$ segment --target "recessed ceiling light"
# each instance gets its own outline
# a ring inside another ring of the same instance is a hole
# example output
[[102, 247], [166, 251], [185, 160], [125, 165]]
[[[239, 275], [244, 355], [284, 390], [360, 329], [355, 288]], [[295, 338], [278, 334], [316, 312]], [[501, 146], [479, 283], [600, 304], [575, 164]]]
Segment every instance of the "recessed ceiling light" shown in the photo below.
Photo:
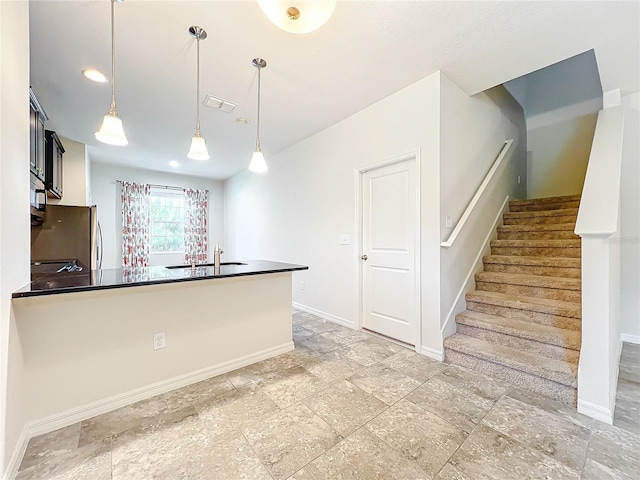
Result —
[[82, 74], [88, 79], [95, 82], [100, 83], [106, 83], [108, 82], [108, 78], [101, 72], [95, 69], [91, 68], [87, 69], [82, 69]]
[[238, 117], [237, 119], [236, 117], [236, 122], [243, 125], [246, 125], [250, 123], [250, 120], [246, 118], [242, 117]]
[[179, 163], [177, 161], [173, 160], [174, 161], [170, 161], [169, 164], [170, 166], [175, 168], [179, 167]]

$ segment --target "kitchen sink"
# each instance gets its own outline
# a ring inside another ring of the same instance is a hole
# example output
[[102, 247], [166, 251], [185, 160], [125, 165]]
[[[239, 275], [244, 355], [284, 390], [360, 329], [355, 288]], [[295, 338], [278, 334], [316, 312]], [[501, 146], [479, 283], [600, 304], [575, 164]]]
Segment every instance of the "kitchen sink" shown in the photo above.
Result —
[[[246, 265], [245, 263], [235, 262], [221, 262], [220, 265], [223, 266], [235, 266]], [[185, 265], [178, 265], [166, 266], [165, 268], [169, 269], [192, 268], [192, 266], [187, 264]], [[211, 267], [216, 266], [212, 263], [208, 263], [204, 264], [196, 264], [195, 267]]]

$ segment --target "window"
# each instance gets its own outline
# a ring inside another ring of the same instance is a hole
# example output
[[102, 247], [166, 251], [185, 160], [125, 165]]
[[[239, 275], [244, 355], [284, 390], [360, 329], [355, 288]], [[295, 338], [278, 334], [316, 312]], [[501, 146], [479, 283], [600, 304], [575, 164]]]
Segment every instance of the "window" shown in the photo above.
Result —
[[157, 188], [152, 188], [150, 202], [150, 254], [165, 253], [185, 253], [184, 235], [185, 205], [183, 192]]

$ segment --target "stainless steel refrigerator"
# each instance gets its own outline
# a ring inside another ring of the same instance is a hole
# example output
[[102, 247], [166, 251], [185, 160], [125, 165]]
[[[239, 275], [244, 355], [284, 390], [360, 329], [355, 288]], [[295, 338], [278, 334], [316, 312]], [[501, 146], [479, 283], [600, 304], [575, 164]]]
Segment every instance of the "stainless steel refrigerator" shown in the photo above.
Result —
[[86, 272], [101, 268], [102, 244], [101, 234], [97, 216], [97, 207], [47, 205], [45, 219], [41, 225], [35, 225], [31, 227], [31, 255], [32, 271], [34, 266], [68, 262], [74, 262]]

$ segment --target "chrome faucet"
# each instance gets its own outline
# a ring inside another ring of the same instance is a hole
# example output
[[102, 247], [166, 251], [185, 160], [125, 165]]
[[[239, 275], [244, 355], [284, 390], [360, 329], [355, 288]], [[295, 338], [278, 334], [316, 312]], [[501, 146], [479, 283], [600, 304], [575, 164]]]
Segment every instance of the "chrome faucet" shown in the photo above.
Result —
[[221, 263], [220, 262], [220, 257], [223, 252], [224, 254], [224, 251], [218, 246], [217, 242], [214, 251], [214, 268], [220, 268]]

